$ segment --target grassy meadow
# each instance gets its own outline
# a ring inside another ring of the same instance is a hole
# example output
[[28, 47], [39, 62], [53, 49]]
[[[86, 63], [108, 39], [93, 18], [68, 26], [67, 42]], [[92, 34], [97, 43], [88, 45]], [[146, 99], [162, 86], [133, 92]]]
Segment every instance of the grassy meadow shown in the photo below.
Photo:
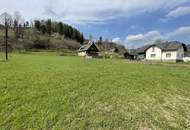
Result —
[[155, 65], [132, 63], [119, 59], [86, 59], [77, 57], [61, 56], [54, 54], [43, 54], [39, 55], [35, 54], [11, 54], [8, 62], [0, 60], [0, 129], [4, 130], [8, 129], [17, 130], [35, 129], [36, 130], [44, 129], [49, 130], [132, 130], [163, 130], [168, 129], [175, 130], [190, 129], [190, 64], [170, 65], [155, 64]]

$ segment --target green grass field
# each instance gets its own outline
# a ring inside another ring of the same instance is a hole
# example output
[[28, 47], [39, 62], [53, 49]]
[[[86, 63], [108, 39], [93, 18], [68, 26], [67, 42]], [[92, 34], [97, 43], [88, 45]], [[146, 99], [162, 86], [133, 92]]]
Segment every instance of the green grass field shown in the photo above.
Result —
[[8, 62], [0, 61], [0, 129], [4, 130], [8, 129], [19, 130], [33, 129], [38, 130], [44, 129], [45, 130], [99, 130], [150, 130], [148, 129], [163, 130], [168, 129], [175, 130], [190, 129], [190, 65], [180, 66], [174, 66], [139, 64], [130, 63], [123, 60], [115, 59], [111, 60], [97, 59], [85, 59], [77, 57], [68, 57], [52, 55], [12, 54]]

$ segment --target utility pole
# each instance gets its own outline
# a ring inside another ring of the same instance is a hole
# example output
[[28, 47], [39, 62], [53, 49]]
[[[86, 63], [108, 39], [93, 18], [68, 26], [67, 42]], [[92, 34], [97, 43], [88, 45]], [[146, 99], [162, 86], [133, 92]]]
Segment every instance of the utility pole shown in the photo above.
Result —
[[4, 26], [5, 30], [5, 54], [6, 56], [5, 55], [7, 61], [8, 59], [8, 35], [9, 27], [11, 27], [12, 23], [12, 16], [9, 14], [5, 12], [6, 13], [1, 14], [0, 17], [0, 24]]
[[5, 51], [6, 55], [6, 60], [8, 60], [8, 26], [6, 18], [5, 19], [5, 35], [6, 33], [5, 38], [5, 42], [6, 50], [5, 48], [6, 53]]

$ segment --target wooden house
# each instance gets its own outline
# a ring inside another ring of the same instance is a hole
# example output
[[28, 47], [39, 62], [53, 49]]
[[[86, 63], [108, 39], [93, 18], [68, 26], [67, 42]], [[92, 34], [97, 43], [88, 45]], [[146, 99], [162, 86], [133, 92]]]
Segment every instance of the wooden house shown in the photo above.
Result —
[[83, 43], [85, 44], [79, 48], [78, 52], [78, 56], [83, 56], [83, 57], [87, 56], [91, 56], [94, 57], [98, 56], [99, 50], [97, 46], [94, 42], [88, 41], [87, 43]]

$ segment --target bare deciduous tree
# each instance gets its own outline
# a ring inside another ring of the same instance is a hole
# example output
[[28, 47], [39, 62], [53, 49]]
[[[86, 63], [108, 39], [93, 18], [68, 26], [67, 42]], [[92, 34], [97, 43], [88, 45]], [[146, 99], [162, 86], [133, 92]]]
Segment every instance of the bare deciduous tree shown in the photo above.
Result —
[[11, 26], [13, 22], [12, 17], [11, 15], [5, 12], [6, 13], [1, 14], [0, 17], [0, 24], [4, 26], [5, 30], [5, 46], [6, 60], [8, 60], [8, 30]]
[[24, 23], [24, 19], [19, 11], [15, 11], [14, 14], [14, 21], [15, 19], [18, 23], [19, 24], [23, 24]]
[[14, 29], [16, 41], [16, 43], [18, 39], [20, 34], [21, 30], [18, 29], [22, 29], [18, 27], [24, 24], [24, 19], [19, 11], [15, 11], [14, 14], [13, 19], [14, 17]]

